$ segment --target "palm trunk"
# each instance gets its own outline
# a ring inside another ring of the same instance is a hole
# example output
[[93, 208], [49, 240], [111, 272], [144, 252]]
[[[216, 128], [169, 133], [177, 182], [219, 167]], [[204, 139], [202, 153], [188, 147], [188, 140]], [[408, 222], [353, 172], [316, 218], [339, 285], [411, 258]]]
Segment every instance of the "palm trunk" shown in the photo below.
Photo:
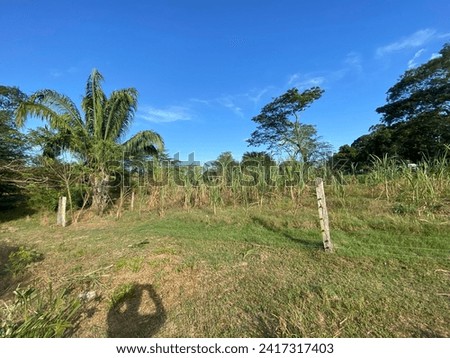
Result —
[[102, 215], [107, 207], [108, 201], [108, 190], [109, 176], [103, 170], [97, 175], [93, 175], [92, 180], [91, 178], [93, 192], [92, 197], [92, 208], [97, 214]]

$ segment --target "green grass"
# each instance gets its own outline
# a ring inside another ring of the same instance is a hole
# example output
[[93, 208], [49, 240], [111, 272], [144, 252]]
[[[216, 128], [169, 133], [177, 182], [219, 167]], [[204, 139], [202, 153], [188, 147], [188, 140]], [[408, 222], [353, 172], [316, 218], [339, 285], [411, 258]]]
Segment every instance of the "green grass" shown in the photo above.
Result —
[[[111, 301], [124, 302], [137, 309], [132, 324], [153, 326], [152, 335], [163, 337], [450, 337], [450, 319], [446, 313], [450, 308], [450, 242], [448, 236], [450, 225], [447, 214], [396, 213], [393, 202], [355, 187], [346, 187], [344, 191], [334, 191], [327, 187], [332, 239], [336, 249], [333, 254], [323, 253], [313, 193], [306, 192], [298, 203], [280, 200], [267, 206], [218, 207], [216, 213], [210, 208], [166, 208], [163, 217], [157, 211], [125, 212], [119, 221], [114, 216], [89, 220], [64, 228], [39, 224], [38, 217], [7, 222], [3, 225], [15, 230], [2, 230], [2, 240], [24, 246], [32, 246], [44, 254], [45, 259], [33, 265], [33, 280], [52, 281], [55, 287], [71, 284], [74, 295], [92, 288], [98, 292], [99, 299], [94, 303], [94, 314], [85, 316], [73, 336], [107, 336], [109, 311], [117, 305]], [[133, 296], [124, 288], [151, 285], [158, 296]], [[79, 278], [93, 276], [94, 271], [95, 281], [84, 281]], [[164, 306], [164, 320], [158, 320], [161, 310]], [[8, 298], [6, 289], [0, 296]]]
[[0, 325], [0, 338], [53, 338], [70, 336], [73, 332], [80, 310], [81, 305], [78, 299], [69, 296], [65, 290], [55, 293], [51, 284], [45, 289], [40, 291], [30, 287], [26, 289], [18, 288], [14, 291], [14, 300], [0, 308], [0, 314], [2, 318]]
[[42, 254], [33, 249], [28, 248], [20, 246], [17, 251], [11, 252], [8, 256], [8, 260], [4, 268], [3, 272], [0, 273], [6, 275], [11, 274], [15, 276], [25, 272], [25, 271], [29, 265], [35, 262], [41, 261], [43, 259]]
[[135, 292], [135, 287], [133, 284], [129, 283], [130, 284], [125, 284], [121, 285], [115, 289], [110, 299], [109, 304], [109, 308], [112, 309], [117, 309], [119, 305], [120, 305], [125, 301], [130, 298], [134, 296]]

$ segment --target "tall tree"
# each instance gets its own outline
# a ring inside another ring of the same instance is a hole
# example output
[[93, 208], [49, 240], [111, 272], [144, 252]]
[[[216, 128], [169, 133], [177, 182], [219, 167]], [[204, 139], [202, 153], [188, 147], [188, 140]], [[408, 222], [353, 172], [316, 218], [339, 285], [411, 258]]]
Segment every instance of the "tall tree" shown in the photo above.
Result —
[[227, 151], [220, 154], [217, 159], [213, 162], [214, 170], [216, 175], [222, 178], [223, 183], [227, 183], [225, 184], [230, 185], [232, 184], [234, 172], [239, 166], [239, 162], [235, 160], [231, 152]]
[[46, 89], [35, 92], [26, 100], [21, 102], [16, 111], [16, 118], [18, 125], [23, 125], [28, 116], [35, 116], [44, 119], [57, 136], [58, 144], [62, 150], [67, 150], [80, 159], [90, 171], [90, 181], [92, 189], [92, 206], [101, 213], [106, 208], [109, 177], [113, 168], [125, 153], [131, 154], [144, 152], [155, 155], [162, 152], [164, 147], [163, 139], [156, 132], [149, 130], [141, 131], [125, 142], [122, 142], [123, 137], [132, 122], [137, 106], [137, 89], [129, 88], [113, 91], [108, 99], [102, 88], [103, 76], [94, 68], [88, 79], [86, 86], [86, 92], [82, 100], [83, 115], [68, 97], [55, 91]]
[[417, 162], [426, 157], [435, 157], [443, 154], [450, 147], [450, 44], [445, 44], [438, 55], [419, 67], [407, 70], [395, 85], [390, 88], [387, 93], [387, 104], [376, 109], [378, 113], [382, 115], [381, 123], [371, 127], [371, 133], [361, 136], [352, 143], [350, 153], [348, 147], [342, 147], [334, 157], [335, 161], [345, 158], [362, 167], [367, 166], [373, 155], [380, 157], [385, 155], [396, 156], [402, 159]]
[[[377, 108], [377, 112], [382, 115], [381, 122], [392, 131], [392, 139], [396, 146], [397, 152], [401, 157], [412, 160], [418, 160], [423, 156], [435, 156], [442, 152], [446, 145], [450, 145], [450, 44], [445, 44], [437, 56], [421, 66], [406, 71], [397, 83], [387, 91], [387, 105]], [[378, 130], [381, 126], [374, 128]]]
[[0, 185], [1, 207], [8, 208], [17, 200], [17, 195], [20, 191], [20, 187], [17, 185], [17, 181], [21, 179], [25, 157], [25, 151], [27, 147], [24, 135], [18, 129], [14, 120], [14, 112], [21, 101], [26, 100], [26, 95], [17, 88], [5, 86], [0, 86]]
[[271, 168], [277, 169], [275, 160], [271, 157], [269, 153], [264, 152], [257, 152], [253, 151], [251, 152], [245, 152], [242, 157], [241, 164], [241, 169], [243, 173], [252, 177], [253, 183], [258, 183], [262, 180], [269, 184], [271, 177]]
[[260, 114], [251, 119], [258, 124], [257, 128], [251, 135], [250, 139], [246, 140], [250, 146], [267, 146], [269, 151], [277, 153], [288, 153], [291, 159], [299, 160], [305, 163], [309, 163], [315, 160], [330, 148], [328, 144], [321, 141], [317, 133], [315, 126], [301, 123], [299, 117], [301, 112], [310, 106], [313, 102], [321, 97], [324, 91], [317, 86], [300, 93], [297, 88], [292, 88], [263, 107]]

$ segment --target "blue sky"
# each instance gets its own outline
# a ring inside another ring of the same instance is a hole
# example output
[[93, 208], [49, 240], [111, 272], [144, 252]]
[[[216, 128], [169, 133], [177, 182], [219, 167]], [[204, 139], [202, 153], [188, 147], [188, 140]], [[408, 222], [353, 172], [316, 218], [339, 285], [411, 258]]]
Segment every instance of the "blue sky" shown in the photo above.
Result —
[[[59, 0], [0, 0], [1, 47], [0, 66], [0, 84], [17, 86], [26, 93], [45, 88], [54, 89], [69, 96], [79, 105], [87, 78], [93, 68], [98, 68], [105, 78], [104, 89], [107, 93], [118, 88], [135, 87], [139, 92], [139, 108], [128, 136], [140, 130], [151, 129], [163, 135], [170, 155], [180, 152], [180, 159], [185, 160], [194, 151], [196, 160], [204, 161], [213, 160], [223, 151], [231, 151], [238, 160], [245, 151], [264, 149], [247, 147], [245, 141], [256, 127], [251, 119], [266, 104], [293, 86], [302, 90], [319, 85], [326, 93], [301, 116], [304, 123], [316, 125], [320, 135], [337, 149], [344, 144], [350, 144], [380, 120], [374, 109], [385, 103], [386, 92], [407, 69], [428, 61], [450, 40], [450, 2], [446, 0], [401, 1], [389, 0], [292, 1], [216, 0], [150, 0], [146, 1], [86, 0], [71, 1]], [[28, 127], [37, 126], [38, 120], [28, 121]]]

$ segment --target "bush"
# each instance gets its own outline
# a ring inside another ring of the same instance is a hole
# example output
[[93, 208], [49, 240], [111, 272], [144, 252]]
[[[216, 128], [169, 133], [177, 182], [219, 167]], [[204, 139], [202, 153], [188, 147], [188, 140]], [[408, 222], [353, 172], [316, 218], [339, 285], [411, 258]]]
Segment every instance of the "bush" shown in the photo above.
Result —
[[35, 250], [26, 248], [22, 246], [17, 251], [10, 253], [8, 257], [8, 261], [5, 266], [4, 273], [15, 275], [22, 273], [31, 263], [40, 261], [43, 259], [43, 255]]
[[60, 191], [52, 188], [44, 188], [41, 186], [35, 184], [31, 184], [26, 187], [28, 198], [28, 204], [30, 208], [38, 210], [54, 211], [57, 209], [59, 196], [60, 196]]

